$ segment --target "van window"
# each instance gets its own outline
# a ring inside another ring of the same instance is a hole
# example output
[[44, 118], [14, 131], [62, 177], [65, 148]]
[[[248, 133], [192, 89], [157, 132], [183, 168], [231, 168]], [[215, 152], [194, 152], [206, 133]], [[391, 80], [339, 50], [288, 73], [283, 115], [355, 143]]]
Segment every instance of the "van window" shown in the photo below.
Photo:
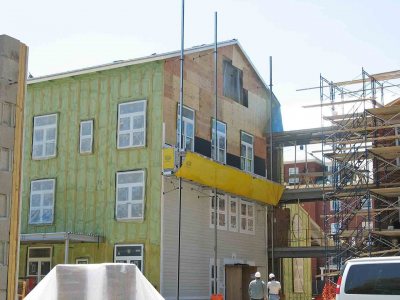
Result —
[[364, 294], [387, 295], [400, 295], [400, 263], [375, 263], [371, 264], [353, 265], [349, 268], [345, 284], [345, 294]]

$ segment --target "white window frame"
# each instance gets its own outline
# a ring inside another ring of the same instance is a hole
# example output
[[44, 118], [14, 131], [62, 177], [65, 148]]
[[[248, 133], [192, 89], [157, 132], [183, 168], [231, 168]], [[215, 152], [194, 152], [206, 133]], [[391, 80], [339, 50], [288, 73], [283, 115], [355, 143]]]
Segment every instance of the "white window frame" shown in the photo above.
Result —
[[76, 264], [89, 264], [89, 258], [85, 257], [87, 258], [76, 258], [75, 263]]
[[3, 155], [5, 155], [7, 160], [7, 166], [4, 170], [4, 168], [0, 168], [0, 171], [9, 172], [13, 171], [12, 170], [13, 156], [13, 152], [11, 149], [3, 147], [0, 147], [0, 161], [3, 159]]
[[[57, 148], [58, 126], [58, 114], [47, 114], [49, 115], [35, 116], [34, 117], [33, 123], [32, 148], [32, 159], [38, 160], [43, 159], [47, 159], [55, 157], [57, 152]], [[54, 124], [46, 125], [35, 125], [36, 121], [43, 118], [53, 117], [54, 115], [55, 117], [55, 122]], [[43, 140], [39, 142], [38, 143], [35, 139], [35, 131], [37, 131], [38, 130], [43, 130]], [[54, 153], [48, 154], [46, 156], [46, 145], [50, 143], [54, 143]], [[55, 133], [54, 140], [47, 140], [46, 136], [48, 131], [53, 129], [55, 129]], [[35, 155], [35, 151], [34, 150], [36, 145], [42, 145], [43, 149], [41, 155]]]
[[[93, 119], [89, 120], [82, 121], [80, 122], [79, 145], [79, 152], [82, 154], [88, 154], [93, 153]], [[90, 124], [91, 130], [91, 131], [90, 135], [83, 135], [82, 130], [84, 124]], [[90, 140], [90, 150], [83, 150], [82, 147], [82, 141], [84, 140]]]
[[362, 225], [361, 223], [363, 229], [368, 230], [373, 230], [374, 228], [374, 223], [371, 219], [370, 221], [362, 221]]
[[5, 211], [5, 215], [0, 215], [0, 219], [8, 218], [9, 214], [9, 196], [7, 194], [1, 193], [0, 192], [0, 196], [4, 196]]
[[[125, 261], [124, 263], [131, 263], [130, 261], [134, 260], [138, 260], [142, 263], [141, 264], [140, 268], [138, 267], [143, 274], [144, 272], [144, 244], [115, 244], [114, 247], [114, 263], [122, 263], [121, 261]], [[119, 247], [140, 247], [141, 249], [141, 255], [139, 256], [118, 256], [117, 258], [117, 248]]]
[[[195, 136], [195, 117], [196, 119], [195, 111], [189, 107], [183, 105], [183, 111], [182, 109], [183, 119], [183, 133], [182, 131], [183, 137], [183, 149], [186, 151], [190, 151], [194, 152]], [[178, 147], [180, 138], [179, 131], [180, 122], [179, 113], [180, 106], [178, 103], [177, 120], [177, 140], [176, 144]], [[188, 124], [191, 124], [193, 128], [193, 135], [191, 136], [187, 136], [187, 130]], [[191, 119], [185, 116], [184, 111], [185, 110], [191, 111], [189, 112], [193, 114], [193, 119]], [[190, 149], [187, 148], [187, 138], [191, 139], [192, 141], [192, 145]]]
[[[27, 276], [30, 277], [35, 277], [38, 279], [38, 283], [46, 274], [42, 274], [41, 271], [41, 263], [44, 262], [49, 262], [50, 264], [50, 271], [52, 268], [52, 257], [53, 251], [52, 247], [28, 247], [26, 271]], [[30, 255], [30, 249], [50, 249], [50, 255], [49, 257], [31, 258]], [[37, 262], [38, 264], [38, 274], [36, 275], [31, 275], [29, 272], [29, 266], [30, 262]]]
[[[136, 148], [141, 147], [145, 147], [146, 145], [147, 117], [146, 119], [147, 104], [147, 100], [134, 100], [136, 101], [131, 101], [118, 104], [118, 118], [117, 141], [117, 149]], [[121, 108], [126, 105], [138, 104], [143, 102], [143, 111], [131, 113], [127, 113], [121, 114]], [[144, 121], [143, 127], [139, 129], [132, 129], [133, 123], [133, 119], [139, 116], [143, 116]], [[133, 133], [139, 133], [143, 131], [143, 139], [142, 143], [135, 145], [133, 143]], [[120, 128], [121, 118], [130, 118], [130, 128], [126, 130], [121, 130]], [[129, 144], [126, 146], [120, 146], [120, 136], [124, 134], [129, 134]]]
[[[220, 259], [217, 259], [217, 272], [216, 277], [218, 285], [217, 284], [218, 294], [224, 295], [225, 287], [224, 288], [225, 283], [224, 264], [222, 269], [221, 266]], [[209, 267], [209, 284], [210, 284], [209, 289], [210, 297], [213, 293], [214, 289], [215, 278], [214, 277], [214, 264], [215, 260], [214, 258], [210, 258]]]
[[[231, 196], [229, 198], [229, 203], [228, 207], [229, 213], [228, 218], [229, 222], [229, 231], [236, 232], [240, 231], [239, 230], [239, 216], [240, 202], [241, 202], [238, 198]], [[236, 212], [233, 212], [232, 209], [231, 204], [234, 203], [235, 203], [236, 208]], [[232, 219], [233, 217], [236, 221], [236, 226], [235, 228], [232, 224]]]
[[[241, 169], [245, 171], [253, 173], [254, 171], [254, 139], [253, 135], [251, 135], [243, 131], [241, 131], [241, 147], [240, 151], [241, 159]], [[252, 142], [251, 144], [243, 140], [243, 136], [247, 136], [247, 137], [251, 138]], [[251, 149], [252, 156], [250, 159], [247, 157], [250, 150]], [[242, 153], [242, 147], [245, 147], [245, 153]]]
[[335, 211], [335, 206], [338, 206], [338, 209], [339, 211], [342, 205], [341, 201], [337, 199], [335, 200], [331, 200], [330, 203], [330, 209], [331, 211]]
[[299, 177], [296, 177], [292, 178], [289, 176], [294, 175], [300, 174], [299, 173], [299, 168], [297, 167], [289, 167], [288, 169], [288, 173], [289, 177], [288, 180], [289, 184], [298, 184], [300, 182]]
[[[29, 224], [36, 225], [48, 224], [52, 224], [54, 221], [54, 212], [55, 196], [56, 180], [54, 179], [40, 179], [38, 180], [33, 180], [31, 181], [30, 192], [30, 199], [29, 220]], [[51, 206], [45, 206], [42, 204], [44, 200], [44, 194], [49, 194], [50, 190], [42, 190], [33, 192], [32, 188], [34, 183], [43, 182], [45, 181], [52, 181], [53, 183], [53, 189], [51, 190], [52, 194], [53, 198]], [[52, 217], [51, 221], [47, 222], [43, 222], [42, 217], [43, 219], [43, 210], [46, 209], [50, 209], [51, 207], [52, 213]], [[41, 205], [38, 207], [33, 208], [32, 205], [32, 197], [35, 193], [40, 195], [40, 199]], [[40, 212], [40, 221], [36, 222], [32, 222], [31, 219], [31, 215], [33, 210], [39, 210]]]
[[[239, 206], [239, 218], [240, 220], [239, 225], [240, 230], [238, 230], [242, 233], [250, 234], [254, 235], [255, 234], [256, 220], [255, 213], [256, 215], [256, 205], [253, 203], [246, 201], [241, 200]], [[252, 220], [253, 222], [253, 230], [249, 230], [249, 225], [248, 227], [249, 220]], [[242, 215], [242, 205], [246, 205], [246, 215]], [[249, 211], [248, 207], [252, 207], [253, 213], [252, 217], [251, 215], [250, 217], [248, 213]], [[242, 228], [242, 224], [244, 218], [246, 221], [246, 228], [244, 229]]]
[[368, 206], [370, 210], [371, 209], [373, 208], [372, 202], [372, 199], [369, 197], [365, 202], [364, 200], [366, 199], [361, 199], [361, 210], [368, 210]]
[[[211, 129], [212, 127], [211, 142], [211, 158], [215, 160], [224, 164], [226, 164], [227, 143], [227, 124], [218, 120], [216, 123], [214, 118], [212, 118], [212, 124]], [[220, 148], [218, 141], [221, 136], [224, 138], [224, 149]], [[215, 158], [215, 148], [214, 141], [218, 144], [217, 158]], [[219, 131], [217, 130], [219, 126], [217, 125], [222, 125], [224, 129], [224, 132]], [[220, 156], [220, 151], [218, 150], [224, 150], [224, 154], [222, 158]], [[214, 139], [215, 133], [216, 130], [216, 139]], [[214, 128], [216, 124], [217, 128]]]
[[[216, 206], [218, 211], [217, 218], [217, 228], [220, 230], [227, 230], [228, 222], [228, 210], [227, 206], [228, 202], [227, 195], [218, 193], [217, 196], [218, 201], [217, 202], [217, 206]], [[214, 201], [214, 193], [211, 193], [210, 198], [210, 215], [209, 213], [210, 219], [210, 228], [214, 228], [214, 214], [215, 210], [212, 206]], [[220, 209], [220, 200], [223, 200], [225, 205], [224, 204], [225, 209], [223, 210]], [[220, 223], [220, 216], [223, 216], [225, 225], [221, 226]]]
[[[146, 177], [145, 170], [134, 170], [132, 171], [122, 171], [116, 173], [116, 197], [115, 214], [117, 221], [132, 220], [143, 220], [144, 218], [145, 193], [146, 187]], [[119, 184], [119, 175], [125, 174], [129, 174], [132, 173], [141, 173], [143, 178], [142, 183], [127, 183]], [[121, 204], [121, 202], [128, 204], [128, 217], [124, 218], [118, 217], [118, 204]], [[142, 185], [142, 196], [141, 200], [131, 200], [132, 187], [138, 187]], [[118, 196], [118, 187], [128, 188], [128, 201], [123, 201], [119, 201]], [[131, 216], [131, 206], [135, 204], [141, 204], [142, 206], [141, 217], [135, 217]]]
[[334, 235], [334, 234], [338, 234], [336, 233], [338, 232], [340, 227], [339, 223], [335, 222], [334, 222], [330, 224], [330, 233]]

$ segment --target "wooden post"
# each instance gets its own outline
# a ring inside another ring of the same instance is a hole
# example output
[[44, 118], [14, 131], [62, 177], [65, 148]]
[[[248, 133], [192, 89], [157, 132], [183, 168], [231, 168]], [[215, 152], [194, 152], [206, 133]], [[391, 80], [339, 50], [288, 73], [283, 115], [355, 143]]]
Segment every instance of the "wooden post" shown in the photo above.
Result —
[[15, 129], [14, 150], [13, 163], [12, 186], [10, 209], [10, 233], [8, 257], [8, 275], [7, 298], [11, 300], [15, 299], [17, 294], [18, 263], [19, 251], [20, 213], [21, 201], [20, 197], [21, 187], [22, 150], [23, 133], [24, 105], [25, 94], [26, 90], [27, 60], [28, 49], [27, 46], [21, 43], [19, 54], [19, 64], [18, 87], [15, 121]]

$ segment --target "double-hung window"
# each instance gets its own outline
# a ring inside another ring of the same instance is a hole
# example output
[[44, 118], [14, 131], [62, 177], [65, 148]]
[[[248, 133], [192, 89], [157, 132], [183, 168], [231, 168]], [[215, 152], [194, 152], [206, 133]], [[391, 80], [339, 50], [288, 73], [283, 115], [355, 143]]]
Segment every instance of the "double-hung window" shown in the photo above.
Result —
[[255, 221], [254, 223], [255, 217], [255, 211], [254, 204], [249, 202], [241, 201], [240, 206], [240, 232], [254, 234], [255, 228]]
[[372, 207], [371, 203], [372, 205], [371, 198], [369, 197], [364, 197], [361, 201], [361, 209], [363, 210], [367, 210], [372, 208]]
[[241, 169], [246, 171], [249, 172], [253, 172], [254, 168], [254, 155], [253, 146], [254, 140], [253, 136], [246, 133], [242, 131], [241, 134]]
[[86, 121], [81, 121], [80, 126], [80, 153], [92, 153], [93, 143], [93, 120], [88, 120]]
[[118, 136], [117, 140], [118, 148], [128, 148], [145, 146], [146, 134], [146, 100], [142, 100], [138, 101], [134, 101], [119, 104], [118, 109]]
[[298, 176], [294, 177], [291, 177], [291, 176], [299, 174], [299, 168], [297, 167], [291, 167], [288, 169], [289, 173], [289, 184], [295, 184], [299, 183], [299, 178]]
[[49, 224], [53, 223], [54, 217], [54, 205], [55, 183], [55, 179], [46, 179], [40, 180], [31, 181], [30, 208], [29, 221], [30, 224]]
[[332, 223], [330, 224], [331, 230], [331, 234], [333, 234], [333, 235], [338, 233], [340, 228], [339, 223], [334, 222], [336, 223]]
[[27, 276], [32, 277], [36, 277], [39, 282], [43, 277], [49, 273], [51, 269], [51, 265], [52, 249], [51, 247], [28, 247], [27, 270]]
[[214, 194], [211, 195], [210, 206], [211, 213], [210, 216], [211, 218], [210, 223], [210, 227], [214, 229], [214, 221], [216, 210], [217, 212], [217, 228], [219, 229], [226, 230], [227, 228], [227, 196], [222, 194], [217, 194], [217, 201], [214, 200], [216, 200]]
[[239, 227], [238, 214], [239, 216], [239, 209], [238, 205], [240, 204], [240, 199], [239, 201], [236, 197], [230, 196], [229, 199], [229, 230], [235, 232], [237, 232]]
[[4, 171], [8, 172], [12, 170], [12, 151], [9, 149], [8, 148], [0, 147], [0, 171]]
[[[226, 163], [226, 146], [227, 142], [226, 139], [227, 131], [226, 124], [222, 122], [219, 121], [215, 122], [215, 119], [212, 119], [212, 141], [211, 156], [213, 159], [222, 163]], [[217, 130], [215, 130], [215, 123], [217, 123]], [[217, 144], [217, 150], [216, 152], [215, 148]], [[216, 158], [215, 154], [217, 154]]]
[[341, 201], [337, 199], [330, 201], [330, 207], [331, 211], [339, 211], [341, 207]]
[[145, 174], [144, 170], [140, 170], [136, 171], [118, 172], [117, 174], [116, 195], [116, 216], [117, 220], [126, 220], [143, 219], [144, 211], [145, 182]]
[[44, 159], [54, 157], [56, 156], [57, 130], [57, 114], [47, 115], [34, 117], [33, 142], [32, 159]]
[[114, 262], [117, 263], [124, 263], [135, 264], [142, 273], [143, 271], [143, 244], [129, 244], [125, 245], [115, 245], [114, 254]]
[[[186, 150], [190, 151], [194, 151], [194, 141], [195, 115], [194, 110], [191, 109], [185, 106], [183, 106], [182, 115], [183, 126], [182, 127], [183, 145], [183, 149]], [[181, 123], [179, 115], [179, 111], [180, 107], [178, 104], [177, 123], [177, 145], [179, 145], [180, 133], [180, 127]]]

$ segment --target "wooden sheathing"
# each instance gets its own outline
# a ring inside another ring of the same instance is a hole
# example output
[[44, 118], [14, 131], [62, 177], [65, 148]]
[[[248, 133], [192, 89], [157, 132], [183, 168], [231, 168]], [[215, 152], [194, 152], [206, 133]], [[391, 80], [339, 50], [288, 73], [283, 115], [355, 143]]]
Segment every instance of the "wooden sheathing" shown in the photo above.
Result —
[[[266, 140], [265, 133], [268, 122], [269, 111], [267, 111], [267, 103], [268, 93], [265, 87], [238, 46], [233, 45], [218, 48], [218, 120], [227, 123], [227, 152], [240, 157], [240, 132], [244, 131], [254, 136], [254, 155], [266, 160]], [[195, 130], [196, 137], [211, 141], [211, 125], [215, 112], [214, 77], [214, 53], [212, 49], [185, 56], [184, 65], [184, 105], [194, 110], [196, 115]], [[172, 145], [176, 145], [176, 130], [177, 106], [179, 99], [179, 90], [180, 62], [179, 57], [165, 60], [164, 85], [164, 105], [163, 117], [166, 127], [166, 137], [165, 142]], [[243, 71], [243, 88], [248, 90], [248, 108], [227, 97], [223, 96], [223, 60], [231, 60], [233, 65]]]
[[7, 299], [15, 299], [17, 290], [17, 277], [19, 241], [20, 211], [20, 205], [21, 193], [20, 195], [21, 179], [22, 153], [23, 131], [24, 102], [26, 89], [27, 61], [28, 49], [26, 45], [20, 44], [19, 52], [18, 85], [17, 98], [15, 112], [15, 129], [13, 162], [12, 185], [10, 212], [10, 235], [8, 257], [8, 276]]
[[[162, 63], [157, 61], [148, 63], [129, 66], [59, 79], [29, 84], [26, 102], [24, 142], [23, 182], [22, 193], [22, 233], [61, 232], [93, 233], [104, 237], [105, 242], [100, 244], [70, 243], [69, 260], [73, 264], [76, 258], [83, 257], [89, 258], [89, 263], [113, 262], [115, 244], [144, 244], [144, 275], [159, 289], [160, 249], [160, 216], [162, 125], [161, 119], [163, 86]], [[115, 216], [116, 194], [116, 172], [132, 170], [145, 170], [145, 178], [144, 219], [133, 221], [117, 221]], [[143, 99], [147, 101], [146, 124], [146, 147], [117, 149], [118, 103]], [[30, 182], [35, 179], [56, 178], [56, 184], [54, 202], [54, 223], [47, 225], [29, 225]], [[55, 158], [43, 160], [32, 160], [33, 116], [52, 114], [58, 114], [57, 152]], [[40, 244], [21, 244], [19, 275], [26, 277], [27, 246], [49, 246], [53, 249], [52, 266], [64, 262], [64, 244]], [[80, 121], [93, 119], [93, 154], [79, 154], [79, 131]]]

